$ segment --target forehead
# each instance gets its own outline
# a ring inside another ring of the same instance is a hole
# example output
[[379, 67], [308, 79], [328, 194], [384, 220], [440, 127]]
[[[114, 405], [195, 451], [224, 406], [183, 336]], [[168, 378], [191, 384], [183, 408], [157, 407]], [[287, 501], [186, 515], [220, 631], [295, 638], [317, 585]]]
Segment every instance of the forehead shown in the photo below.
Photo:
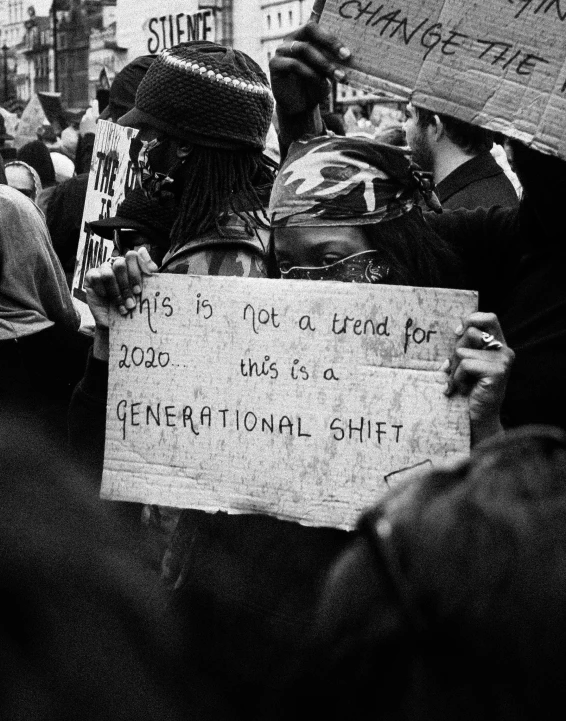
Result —
[[301, 250], [313, 250], [319, 247], [333, 244], [343, 246], [356, 245], [365, 241], [365, 236], [359, 226], [291, 226], [291, 227], [274, 228], [274, 240], [276, 252], [280, 254], [294, 255]]

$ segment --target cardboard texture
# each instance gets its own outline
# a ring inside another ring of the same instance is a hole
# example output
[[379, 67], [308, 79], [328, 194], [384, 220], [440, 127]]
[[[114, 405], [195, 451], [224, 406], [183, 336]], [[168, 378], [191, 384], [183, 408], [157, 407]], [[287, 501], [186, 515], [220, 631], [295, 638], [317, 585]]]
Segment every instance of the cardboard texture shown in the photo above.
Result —
[[124, 319], [115, 311], [112, 318], [105, 463], [102, 490], [103, 498], [236, 513], [265, 513], [311, 525], [352, 528], [361, 510], [377, 501], [402, 476], [401, 469], [467, 455], [469, 448], [469, 423], [466, 398], [445, 398], [446, 375], [438, 369], [454, 348], [454, 328], [477, 307], [477, 296], [474, 292], [357, 284], [170, 275], [150, 277], [138, 307]]
[[375, 0], [326, 0], [320, 24], [338, 36], [353, 53], [352, 70], [348, 71], [349, 83], [367, 90], [381, 89], [411, 97], [415, 104], [506, 134], [542, 151], [566, 158], [566, 135], [564, 128], [566, 105], [566, 0], [397, 0], [390, 2]]
[[84, 279], [89, 269], [100, 265], [111, 257], [113, 249], [113, 242], [104, 239], [90, 231], [86, 224], [90, 221], [115, 216], [117, 208], [124, 198], [127, 191], [135, 187], [136, 181], [135, 169], [129, 157], [130, 142], [137, 134], [137, 130], [120, 126], [109, 121], [98, 120], [88, 183], [75, 269], [72, 286], [72, 299], [81, 316], [81, 332], [91, 332], [94, 327], [94, 320], [86, 302], [86, 295], [84, 289]]

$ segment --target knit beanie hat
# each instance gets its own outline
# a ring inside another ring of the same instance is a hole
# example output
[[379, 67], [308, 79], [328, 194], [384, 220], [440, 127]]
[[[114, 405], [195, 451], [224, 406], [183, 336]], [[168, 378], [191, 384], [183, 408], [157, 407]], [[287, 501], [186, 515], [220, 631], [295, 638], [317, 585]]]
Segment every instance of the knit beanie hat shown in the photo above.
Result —
[[150, 67], [137, 90], [135, 108], [120, 119], [120, 124], [133, 127], [149, 125], [169, 135], [191, 144], [231, 149], [246, 148], [264, 149], [267, 132], [271, 121], [274, 103], [267, 78], [259, 66], [245, 53], [206, 41], [185, 42], [163, 51]]

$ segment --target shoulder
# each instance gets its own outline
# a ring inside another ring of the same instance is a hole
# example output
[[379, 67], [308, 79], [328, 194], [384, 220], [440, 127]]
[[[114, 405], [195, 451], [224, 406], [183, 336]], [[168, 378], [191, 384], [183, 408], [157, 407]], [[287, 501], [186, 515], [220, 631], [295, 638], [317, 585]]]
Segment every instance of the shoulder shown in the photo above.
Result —
[[517, 195], [512, 184], [501, 167], [488, 150], [467, 161], [457, 168], [438, 184], [438, 193], [443, 206], [449, 209], [464, 208], [473, 209], [477, 207], [491, 207], [497, 205], [508, 207], [516, 207], [518, 203]]
[[519, 200], [513, 186], [501, 170], [496, 176], [479, 178], [470, 182], [463, 188], [456, 192], [443, 203], [443, 207], [449, 210], [455, 210], [461, 208], [472, 210], [479, 208], [488, 208], [498, 206], [506, 208], [518, 208]]
[[50, 245], [49, 234], [44, 215], [37, 205], [19, 191], [5, 185], [0, 185], [0, 237], [10, 238], [10, 244], [20, 246], [29, 243], [30, 237], [38, 240], [43, 244]]

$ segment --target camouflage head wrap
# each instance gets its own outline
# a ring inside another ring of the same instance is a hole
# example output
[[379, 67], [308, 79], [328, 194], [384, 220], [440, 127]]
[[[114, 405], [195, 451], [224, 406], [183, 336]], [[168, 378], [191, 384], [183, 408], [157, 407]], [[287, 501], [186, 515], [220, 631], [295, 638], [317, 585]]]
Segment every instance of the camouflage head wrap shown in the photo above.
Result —
[[269, 215], [272, 227], [293, 226], [313, 226], [374, 224], [396, 218], [410, 211], [418, 201], [418, 190], [423, 188], [422, 174], [416, 175], [410, 161], [408, 150], [375, 142], [367, 138], [335, 136], [323, 136], [293, 143], [274, 184], [270, 200]]

